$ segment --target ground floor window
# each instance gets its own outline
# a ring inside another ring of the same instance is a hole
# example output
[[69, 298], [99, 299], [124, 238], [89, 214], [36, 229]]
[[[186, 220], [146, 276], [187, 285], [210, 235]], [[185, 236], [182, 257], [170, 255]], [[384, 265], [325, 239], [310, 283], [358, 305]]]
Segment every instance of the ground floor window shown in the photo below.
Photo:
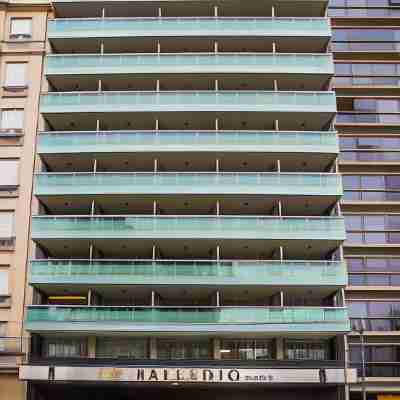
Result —
[[212, 358], [211, 345], [211, 340], [201, 340], [189, 341], [173, 339], [158, 339], [157, 342], [157, 348], [158, 358], [166, 360], [173, 359], [208, 359]]
[[268, 359], [272, 359], [272, 341], [268, 340], [237, 339], [235, 340], [221, 340], [221, 347], [220, 351], [222, 359], [233, 360], [255, 360], [259, 359], [263, 360]]
[[99, 337], [96, 341], [96, 358], [119, 358], [140, 359], [144, 359], [148, 358], [148, 343], [147, 339], [137, 338], [133, 337], [129, 338], [107, 337]]
[[327, 341], [309, 341], [291, 340], [287, 340], [285, 346], [285, 353], [286, 359], [293, 360], [325, 360], [329, 359], [329, 347]]
[[44, 338], [43, 342], [43, 353], [45, 357], [55, 357], [64, 358], [87, 357], [87, 343], [86, 339], [75, 338], [71, 339], [49, 338]]

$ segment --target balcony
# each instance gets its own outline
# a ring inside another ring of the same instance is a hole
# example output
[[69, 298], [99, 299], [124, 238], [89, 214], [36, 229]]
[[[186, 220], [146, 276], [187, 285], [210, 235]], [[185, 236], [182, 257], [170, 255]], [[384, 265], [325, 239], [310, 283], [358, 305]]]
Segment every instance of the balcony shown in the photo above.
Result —
[[120, 307], [90, 306], [30, 306], [27, 311], [24, 327], [27, 331], [44, 332], [62, 331], [67, 332], [109, 331], [130, 332], [136, 331], [159, 332], [230, 332], [234, 333], [251, 332], [344, 332], [350, 331], [350, 326], [346, 308], [324, 307], [198, 307], [136, 307], [132, 306]]
[[141, 75], [180, 74], [209, 74], [213, 75], [218, 74], [273, 74], [281, 76], [287, 74], [316, 75], [334, 75], [332, 56], [328, 54], [246, 53], [201, 53], [195, 54], [191, 53], [171, 54], [159, 54], [83, 54], [61, 55], [50, 55], [46, 57], [45, 75], [49, 78], [56, 76], [82, 75], [86, 79], [88, 75], [104, 76], [109, 75], [130, 75], [137, 74]]
[[[98, 120], [107, 125], [107, 130], [126, 129], [130, 126], [140, 129], [154, 129], [157, 119], [160, 129], [176, 130], [188, 125], [187, 129], [209, 130], [215, 128], [215, 118], [219, 119], [219, 128], [223, 130], [235, 130], [245, 127], [251, 130], [272, 129], [275, 120], [280, 120], [280, 129], [287, 130], [326, 130], [336, 112], [335, 92], [263, 91], [188, 91], [129, 91], [115, 92], [111, 91], [101, 92], [53, 92], [42, 96], [40, 110], [54, 130], [71, 130], [72, 124], [75, 130], [94, 130]], [[188, 122], [188, 113], [190, 113], [190, 122]]]
[[193, 37], [233, 38], [244, 37], [252, 38], [257, 37], [290, 37], [312, 37], [329, 38], [331, 34], [328, 18], [290, 18], [234, 17], [189, 17], [183, 18], [163, 17], [161, 18], [127, 18], [57, 19], [48, 21], [48, 37], [50, 41], [57, 39], [74, 39], [117, 38], [180, 37], [184, 38]]
[[124, 215], [116, 216], [81, 216], [32, 216], [32, 240], [49, 239], [157, 239], [207, 239], [282, 240], [329, 240], [341, 242], [345, 239], [345, 232], [343, 217], [287, 217], [265, 216], [261, 217], [207, 216], [189, 216], [185, 215], [175, 216]]
[[95, 153], [99, 154], [112, 153], [139, 153], [153, 152], [157, 153], [180, 152], [203, 152], [212, 153], [216, 152], [261, 153], [317, 153], [321, 156], [327, 154], [334, 156], [339, 152], [336, 132], [332, 131], [318, 132], [251, 131], [124, 131], [82, 132], [50, 132], [42, 132], [38, 137], [38, 146], [37, 150], [40, 155], [70, 154]]
[[149, 92], [128, 92], [75, 92], [49, 93], [42, 96], [40, 110], [42, 114], [63, 113], [91, 113], [136, 112], [213, 112], [217, 111], [238, 112], [293, 112], [336, 113], [336, 100], [334, 92], [284, 92], [262, 91], [201, 91]]
[[177, 173], [162, 172], [156, 173], [126, 172], [84, 173], [44, 173], [36, 175], [35, 184], [35, 196], [71, 195], [172, 195], [251, 195], [292, 195], [329, 196], [340, 197], [342, 193], [341, 176], [336, 174], [264, 173], [216, 173], [210, 172], [191, 173], [187, 172]]
[[206, 285], [210, 286], [221, 285], [292, 286], [346, 286], [347, 282], [346, 267], [344, 262], [322, 261], [261, 260], [257, 261], [248, 260], [222, 261], [167, 260], [54, 260], [31, 260], [30, 265], [30, 272], [29, 283], [37, 287], [50, 284], [65, 285], [94, 285], [98, 284], [111, 285], [147, 285]]

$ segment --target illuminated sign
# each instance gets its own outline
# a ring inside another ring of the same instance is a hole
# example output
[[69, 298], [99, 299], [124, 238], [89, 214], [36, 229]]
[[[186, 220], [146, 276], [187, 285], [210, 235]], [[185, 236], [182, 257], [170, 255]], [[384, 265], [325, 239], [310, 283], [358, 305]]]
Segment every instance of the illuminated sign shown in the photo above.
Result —
[[247, 368], [208, 368], [168, 367], [164, 368], [156, 367], [114, 367], [88, 366], [84, 367], [78, 366], [38, 366], [22, 365], [19, 370], [20, 380], [74, 381], [99, 381], [128, 382], [153, 384], [169, 382], [174, 383], [247, 384], [301, 383], [321, 384], [328, 383], [342, 384], [346, 382], [356, 382], [356, 370], [346, 370], [339, 368], [316, 369], [286, 368], [257, 369]]

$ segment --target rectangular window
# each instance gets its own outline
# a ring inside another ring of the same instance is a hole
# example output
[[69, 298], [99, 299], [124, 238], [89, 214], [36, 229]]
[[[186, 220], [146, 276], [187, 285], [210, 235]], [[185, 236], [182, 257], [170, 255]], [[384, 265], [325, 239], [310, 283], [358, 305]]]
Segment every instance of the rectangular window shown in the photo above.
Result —
[[301, 341], [288, 340], [285, 347], [286, 359], [291, 360], [328, 360], [328, 343], [324, 341], [323, 342]]
[[1, 186], [12, 187], [17, 186], [18, 184], [18, 171], [19, 161], [17, 160], [0, 160], [0, 190], [2, 189]]
[[87, 357], [87, 345], [85, 339], [73, 339], [45, 338], [43, 344], [43, 354], [45, 357], [58, 358], [56, 357], [65, 358], [70, 358]]
[[221, 344], [221, 348], [220, 352], [222, 360], [265, 360], [272, 359], [272, 341], [266, 340], [239, 339], [237, 340], [223, 340]]
[[170, 339], [161, 339], [157, 341], [157, 346], [158, 358], [166, 360], [189, 359], [210, 359], [210, 344], [208, 340], [200, 340], [190, 341]]
[[4, 212], [0, 212], [0, 240], [3, 239], [9, 239], [14, 237], [15, 235], [14, 220], [14, 213], [5, 211]]
[[11, 109], [9, 110], [2, 110], [1, 113], [0, 128], [3, 130], [22, 130], [24, 126], [24, 110], [22, 109]]
[[10, 34], [10, 38], [17, 38], [26, 39], [31, 38], [32, 32], [32, 19], [30, 18], [12, 18], [11, 21]]
[[147, 341], [146, 339], [136, 338], [109, 338], [105, 337], [103, 338], [98, 338], [96, 344], [97, 348], [96, 350], [96, 354], [98, 358], [114, 358], [137, 359], [144, 359], [148, 358]]
[[7, 63], [6, 66], [5, 87], [15, 87], [17, 88], [26, 87], [27, 85], [26, 77], [27, 63]]
[[8, 270], [4, 269], [0, 269], [0, 296], [4, 296], [9, 295], [9, 275]]

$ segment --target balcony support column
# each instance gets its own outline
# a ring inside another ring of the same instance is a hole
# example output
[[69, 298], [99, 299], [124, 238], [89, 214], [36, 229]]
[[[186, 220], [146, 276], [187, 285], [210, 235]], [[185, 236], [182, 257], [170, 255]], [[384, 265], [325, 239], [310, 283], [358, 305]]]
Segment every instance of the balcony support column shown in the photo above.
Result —
[[216, 159], [216, 172], [219, 173], [220, 171], [220, 160], [218, 159]]
[[216, 215], [219, 216], [220, 216], [220, 204], [219, 200], [217, 200], [216, 205]]
[[160, 54], [161, 52], [161, 44], [159, 40], [157, 40], [157, 54]]
[[103, 55], [104, 53], [104, 43], [102, 40], [100, 43], [100, 54]]
[[281, 247], [280, 245], [279, 250], [280, 261], [283, 261], [284, 259], [284, 250], [282, 245]]
[[283, 360], [284, 358], [284, 340], [282, 337], [278, 337], [275, 339], [276, 351], [276, 359], [279, 360]]
[[156, 246], [154, 244], [152, 247], [152, 258], [153, 262], [156, 260], [157, 252]]
[[153, 163], [154, 167], [154, 173], [157, 173], [158, 171], [158, 159], [154, 159], [154, 165]]
[[156, 92], [159, 92], [160, 90], [160, 81], [158, 78], [156, 81]]
[[218, 131], [219, 129], [219, 120], [217, 117], [215, 120], [215, 130]]
[[214, 6], [214, 17], [218, 17], [218, 13], [219, 9], [218, 6]]
[[274, 79], [273, 83], [274, 87], [274, 91], [278, 91], [279, 90], [278, 87], [278, 83], [277, 79]]
[[149, 340], [149, 353], [150, 359], [157, 359], [157, 343], [156, 338], [152, 337]]
[[87, 340], [87, 347], [88, 353], [87, 351], [88, 357], [89, 358], [96, 358], [96, 337], [94, 336], [89, 336]]
[[98, 118], [96, 121], [96, 132], [99, 132], [100, 130], [100, 121]]
[[155, 130], [158, 131], [159, 129], [159, 121], [158, 117], [155, 121]]
[[276, 170], [279, 174], [281, 171], [281, 163], [279, 159], [276, 161]]
[[98, 92], [101, 92], [102, 90], [102, 81], [100, 78], [98, 81]]
[[152, 291], [151, 294], [151, 306], [154, 307], [155, 305], [155, 295], [156, 297], [155, 291]]
[[87, 305], [90, 306], [91, 306], [92, 300], [92, 290], [90, 289], [88, 290], [87, 301]]
[[272, 53], [276, 53], [276, 44], [274, 41], [272, 44]]
[[275, 131], [279, 131], [279, 121], [278, 120], [274, 120], [274, 127]]
[[220, 354], [221, 346], [221, 339], [217, 338], [213, 338], [212, 340], [213, 354], [213, 358], [216, 360], [220, 360], [221, 358], [221, 352]]
[[157, 202], [155, 199], [153, 202], [153, 215], [156, 216], [157, 214]]
[[162, 8], [160, 7], [158, 7], [158, 17], [162, 17]]
[[217, 245], [216, 250], [216, 259], [218, 263], [220, 260], [220, 247], [221, 246]]
[[280, 307], [282, 307], [283, 309], [284, 305], [284, 295], [283, 291], [280, 291]]
[[275, 7], [273, 4], [271, 7], [271, 15], [273, 19], [275, 16]]
[[219, 51], [218, 46], [218, 41], [214, 41], [214, 53], [218, 53], [218, 49]]
[[218, 91], [219, 89], [219, 83], [218, 79], [215, 79], [214, 83], [214, 87], [215, 91]]
[[97, 159], [94, 159], [93, 162], [93, 173], [96, 173], [97, 171]]
[[280, 199], [278, 202], [278, 214], [281, 218], [282, 214], [282, 204]]

